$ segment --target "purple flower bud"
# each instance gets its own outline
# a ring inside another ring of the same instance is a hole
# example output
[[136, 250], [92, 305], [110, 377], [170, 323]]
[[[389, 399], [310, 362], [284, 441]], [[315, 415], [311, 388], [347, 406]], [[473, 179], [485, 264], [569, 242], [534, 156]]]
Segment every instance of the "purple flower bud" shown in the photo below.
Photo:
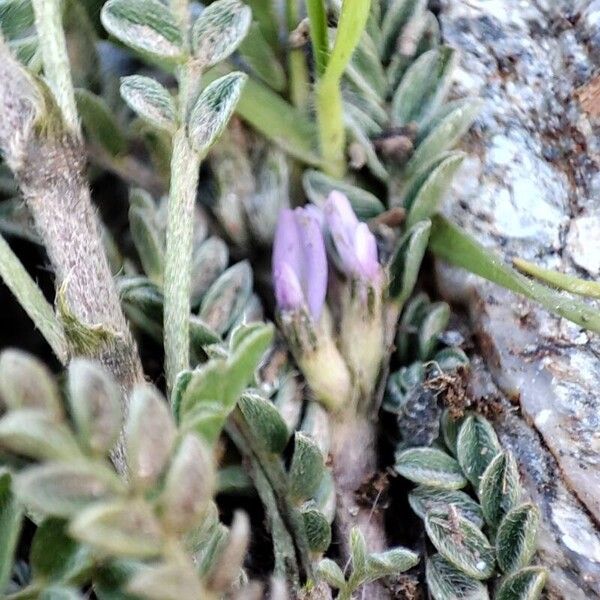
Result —
[[332, 191], [327, 199], [324, 206], [325, 222], [330, 233], [333, 244], [339, 259], [339, 265], [347, 275], [369, 281], [374, 282], [380, 277], [381, 269], [378, 261], [376, 240], [366, 224], [358, 220], [347, 197], [342, 192]]
[[283, 311], [294, 311], [306, 306], [315, 322], [319, 320], [325, 300], [327, 285], [327, 264], [325, 248], [319, 220], [313, 210], [308, 208], [284, 209], [280, 214], [274, 240], [272, 269], [277, 307]]

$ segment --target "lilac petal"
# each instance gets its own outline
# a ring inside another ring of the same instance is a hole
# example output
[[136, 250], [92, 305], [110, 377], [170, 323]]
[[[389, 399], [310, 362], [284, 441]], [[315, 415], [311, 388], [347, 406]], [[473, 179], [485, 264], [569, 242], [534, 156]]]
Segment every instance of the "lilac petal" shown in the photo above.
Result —
[[303, 254], [301, 283], [310, 313], [315, 321], [319, 320], [325, 300], [327, 285], [328, 268], [325, 247], [321, 228], [317, 219], [313, 213], [304, 209], [296, 209], [295, 213], [298, 230], [301, 241]]
[[283, 262], [275, 268], [273, 276], [277, 306], [281, 310], [296, 310], [300, 308], [304, 305], [304, 295], [300, 283], [296, 274], [291, 267], [287, 263]]
[[340, 265], [343, 271], [348, 275], [355, 273], [359, 268], [354, 249], [354, 229], [350, 230], [346, 227], [340, 214], [335, 208], [325, 211], [326, 223], [336, 252], [339, 258]]
[[280, 212], [274, 239], [272, 261], [273, 275], [285, 262], [294, 272], [299, 281], [302, 269], [302, 249], [294, 211], [290, 209], [285, 209]]
[[325, 203], [325, 213], [334, 211], [338, 213], [343, 225], [349, 233], [354, 231], [358, 225], [359, 221], [346, 195], [338, 191], [333, 190], [329, 195]]
[[377, 255], [377, 246], [375, 237], [369, 229], [366, 223], [360, 223], [357, 228], [355, 234], [355, 250], [356, 258], [360, 268], [360, 275], [372, 281], [379, 274], [379, 265]]

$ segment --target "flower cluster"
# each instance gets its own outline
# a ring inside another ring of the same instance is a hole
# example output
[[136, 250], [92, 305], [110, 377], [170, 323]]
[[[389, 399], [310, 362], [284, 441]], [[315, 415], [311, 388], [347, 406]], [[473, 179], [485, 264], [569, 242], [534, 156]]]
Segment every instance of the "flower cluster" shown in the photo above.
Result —
[[[298, 363], [317, 397], [332, 410], [337, 410], [355, 401], [368, 400], [375, 385], [383, 352], [383, 329], [382, 306], [384, 271], [378, 260], [376, 238], [365, 223], [358, 220], [347, 197], [339, 192], [332, 192], [322, 208], [311, 205], [281, 212], [275, 236], [273, 254], [273, 279], [280, 323]], [[335, 310], [331, 312], [326, 303], [327, 296]], [[328, 254], [335, 269], [329, 269]], [[340, 279], [340, 285], [327, 285]]]

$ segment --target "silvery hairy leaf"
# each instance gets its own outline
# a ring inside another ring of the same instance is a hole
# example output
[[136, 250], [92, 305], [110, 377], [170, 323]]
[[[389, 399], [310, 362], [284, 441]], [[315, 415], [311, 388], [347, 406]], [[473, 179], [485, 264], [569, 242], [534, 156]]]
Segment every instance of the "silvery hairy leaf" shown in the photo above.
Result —
[[150, 600], [196, 600], [204, 596], [204, 591], [198, 576], [191, 564], [159, 564], [139, 570], [127, 583], [127, 592], [134, 595]]
[[460, 418], [455, 418], [448, 409], [445, 409], [442, 415], [441, 422], [442, 435], [445, 443], [448, 448], [453, 455], [456, 456], [457, 452], [456, 444], [461, 425], [464, 419]]
[[[431, 302], [428, 296], [425, 292], [419, 292], [411, 297], [406, 303], [400, 319], [400, 326], [396, 335], [396, 351], [398, 356], [401, 361], [406, 362], [412, 356], [414, 347], [417, 343], [416, 336], [420, 323], [428, 308]], [[429, 230], [427, 233], [427, 242], [422, 241], [425, 245], [422, 251], [424, 253], [429, 237]], [[403, 250], [408, 255], [413, 250]], [[409, 233], [406, 232], [402, 239]], [[399, 297], [402, 299], [404, 294]], [[417, 262], [417, 265], [421, 263]]]
[[177, 125], [177, 112], [174, 100], [168, 90], [154, 79], [138, 75], [131, 75], [121, 79], [120, 93], [127, 105], [138, 115], [152, 125], [173, 133]]
[[188, 433], [180, 443], [167, 473], [165, 487], [160, 500], [163, 511], [162, 519], [168, 529], [178, 533], [182, 533], [197, 525], [204, 515], [212, 498], [215, 485], [215, 476], [212, 453], [196, 434]]
[[368, 553], [364, 536], [358, 527], [355, 526], [351, 529], [349, 542], [350, 548], [350, 552], [353, 568], [352, 578], [363, 580], [366, 573], [367, 565]]
[[317, 576], [327, 582], [333, 589], [342, 589], [345, 585], [345, 580], [344, 575], [341, 569], [332, 559], [324, 558], [319, 563], [317, 569]]
[[252, 18], [252, 13], [249, 7], [239, 0], [217, 0], [204, 9], [192, 27], [192, 46], [193, 52], [204, 68], [208, 68], [225, 59], [239, 46], [249, 29]]
[[510, 575], [505, 578], [494, 596], [494, 600], [537, 600], [541, 597], [548, 575], [545, 569], [538, 567], [527, 567]]
[[83, 600], [84, 596], [76, 588], [58, 584], [44, 587], [39, 596], [39, 600]]
[[430, 305], [419, 327], [418, 337], [419, 351], [419, 357], [423, 360], [428, 360], [438, 343], [438, 337], [447, 327], [450, 315], [450, 308], [448, 304], [444, 302], [437, 302]]
[[447, 348], [444, 348], [436, 353], [433, 359], [442, 371], [447, 372], [451, 372], [456, 370], [460, 367], [468, 367], [470, 362], [468, 357], [463, 350], [457, 347], [451, 347]]
[[181, 60], [184, 55], [184, 43], [182, 34], [176, 19], [167, 6], [159, 0], [109, 0], [103, 7], [101, 13], [102, 23], [109, 33], [134, 50], [162, 59]]
[[139, 487], [144, 488], [153, 485], [163, 470], [169, 457], [175, 439], [176, 431], [174, 423], [166, 403], [158, 391], [149, 385], [144, 385], [135, 388], [131, 396], [130, 410], [125, 429], [125, 437], [127, 460], [131, 480]]
[[501, 452], [490, 463], [482, 475], [478, 493], [483, 513], [488, 523], [493, 527], [497, 527], [503, 518], [518, 502], [520, 494], [519, 476], [516, 462], [511, 452]]
[[484, 523], [481, 508], [478, 503], [465, 493], [461, 491], [451, 490], [444, 490], [424, 485], [420, 485], [409, 493], [408, 501], [413, 510], [420, 518], [424, 519], [427, 513], [431, 511], [438, 512], [443, 510], [447, 510], [451, 504], [460, 515], [471, 521], [478, 527], [482, 527]]
[[467, 481], [457, 461], [446, 453], [434, 448], [411, 448], [400, 452], [396, 456], [395, 469], [399, 474], [413, 482], [434, 487], [439, 489], [454, 490], [467, 486]]
[[427, 168], [444, 153], [452, 149], [469, 129], [482, 108], [482, 101], [474, 99], [458, 106], [441, 120], [418, 145], [414, 153], [404, 169], [404, 176], [408, 178], [412, 177]]
[[403, 27], [413, 18], [422, 18], [427, 5], [427, 0], [394, 0], [387, 4], [387, 8], [383, 14], [381, 28], [381, 40], [380, 51], [383, 61], [388, 60], [397, 46], [399, 36]]
[[424, 219], [428, 219], [437, 213], [445, 196], [449, 191], [453, 178], [460, 167], [466, 155], [460, 152], [452, 152], [443, 158], [427, 175], [411, 199], [409, 204], [405, 206], [408, 211], [407, 222], [408, 227]]
[[289, 437], [289, 432], [285, 423], [277, 410], [271, 402], [255, 394], [246, 393], [240, 399], [238, 403], [239, 408], [245, 419], [256, 441], [262, 445], [267, 451], [277, 454], [281, 453], [287, 444]]
[[333, 190], [338, 191], [346, 195], [354, 211], [359, 219], [367, 219], [376, 216], [384, 211], [384, 206], [378, 198], [369, 192], [359, 187], [330, 177], [319, 171], [313, 170], [305, 170], [302, 180], [304, 190], [307, 196], [312, 202], [318, 206], [322, 206], [329, 195]]
[[493, 574], [495, 565], [495, 552], [487, 538], [473, 523], [459, 514], [451, 508], [447, 513], [435, 512], [428, 513], [425, 520], [426, 531], [431, 541], [441, 555], [456, 567], [470, 577], [480, 580], [488, 579]]
[[27, 353], [16, 350], [4, 350], [0, 355], [0, 399], [9, 409], [39, 409], [58, 422], [63, 418], [64, 413], [57, 385], [52, 375], [45, 365]]
[[392, 102], [392, 120], [396, 126], [406, 125], [411, 122], [421, 123], [430, 115], [436, 111], [445, 99], [450, 86], [452, 76], [456, 61], [455, 51], [447, 46], [443, 46], [426, 52], [413, 62], [406, 72], [394, 94]]
[[121, 393], [115, 381], [99, 366], [93, 362], [85, 359], [75, 358], [69, 363], [68, 388], [68, 394], [72, 417], [76, 425], [80, 442], [93, 452], [101, 455], [105, 454], [112, 448], [118, 437], [121, 424], [122, 413], [121, 408]]
[[15, 492], [21, 502], [35, 511], [50, 515], [69, 518], [90, 504], [116, 497], [125, 491], [125, 486], [118, 476], [112, 471], [106, 467], [85, 462], [73, 462], [69, 463], [49, 463], [28, 468], [16, 477], [14, 486]]
[[202, 301], [198, 315], [206, 325], [218, 333], [223, 334], [228, 330], [244, 307], [252, 292], [253, 278], [252, 268], [247, 261], [242, 261], [224, 271], [208, 290]]
[[88, 138], [93, 142], [98, 145], [111, 156], [117, 156], [123, 153], [126, 147], [126, 140], [122, 132], [122, 129], [104, 99], [84, 89], [79, 88], [75, 90], [75, 94], [78, 112]]
[[208, 576], [208, 583], [211, 590], [223, 592], [228, 589], [231, 584], [238, 576], [245, 557], [248, 545], [250, 533], [250, 524], [246, 513], [237, 510], [234, 515], [227, 539], [223, 545], [219, 556], [216, 560]]
[[483, 417], [479, 415], [470, 415], [463, 421], [457, 439], [457, 459], [463, 471], [474, 487], [478, 489], [481, 476], [489, 464], [502, 449], [492, 425]]
[[247, 76], [240, 72], [233, 72], [218, 79], [207, 86], [200, 94], [192, 107], [187, 125], [191, 144], [198, 153], [204, 156], [212, 145], [222, 133], [234, 111], [246, 80]]
[[12, 489], [12, 475], [5, 471], [0, 473], [0, 590], [4, 590], [10, 578], [14, 560], [14, 555], [18, 545], [23, 517], [23, 511], [22, 506], [15, 496]]
[[292, 498], [296, 501], [302, 501], [313, 497], [317, 490], [323, 477], [325, 467], [323, 456], [318, 446], [311, 437], [301, 432], [296, 432], [294, 438], [294, 451], [289, 472], [289, 488]]
[[161, 555], [164, 540], [160, 525], [151, 506], [143, 500], [129, 499], [110, 502], [93, 504], [78, 514], [71, 522], [69, 529], [70, 534], [80, 541], [90, 545], [102, 552], [122, 557], [149, 558]]
[[193, 305], [197, 305], [211, 286], [226, 269], [229, 261], [229, 250], [227, 244], [220, 238], [215, 236], [207, 239], [195, 250], [193, 258], [192, 277], [192, 289], [191, 296]]
[[305, 507], [301, 508], [301, 512], [309, 548], [313, 553], [321, 554], [325, 552], [331, 543], [331, 538], [332, 534], [330, 524], [323, 513], [310, 503]]
[[0, 421], [0, 447], [13, 453], [35, 459], [44, 460], [58, 459], [67, 461], [77, 459], [82, 453], [76, 440], [68, 426], [63, 423], [58, 423], [46, 414], [34, 409], [22, 409], [8, 412]]
[[2, 33], [7, 40], [21, 35], [34, 24], [34, 14], [31, 0], [3, 0], [0, 4], [0, 25]]
[[412, 226], [402, 237], [389, 265], [389, 270], [391, 279], [389, 288], [391, 296], [400, 304], [404, 303], [412, 293], [428, 243], [431, 226], [430, 220], [423, 220]]
[[378, 553], [372, 553], [367, 557], [366, 572], [366, 581], [373, 581], [384, 577], [395, 576], [414, 567], [419, 561], [419, 555], [405, 548], [397, 547]]
[[535, 553], [537, 532], [540, 518], [539, 510], [530, 502], [513, 509], [504, 516], [497, 531], [496, 538], [497, 563], [505, 573], [510, 573], [528, 565]]
[[479, 581], [468, 576], [460, 570], [455, 567], [439, 554], [436, 554], [427, 560], [426, 575], [427, 588], [434, 600], [489, 600], [489, 595], [487, 587]]
[[130, 191], [129, 221], [131, 234], [144, 270], [150, 280], [157, 284], [161, 284], [164, 270], [164, 239], [157, 222], [156, 208], [152, 197], [144, 190], [137, 188]]

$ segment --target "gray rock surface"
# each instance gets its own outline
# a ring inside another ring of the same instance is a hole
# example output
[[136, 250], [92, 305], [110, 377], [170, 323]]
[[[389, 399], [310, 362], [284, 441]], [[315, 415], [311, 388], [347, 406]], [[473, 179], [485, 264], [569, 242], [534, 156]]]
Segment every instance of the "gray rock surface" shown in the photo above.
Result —
[[[443, 0], [440, 18], [445, 41], [463, 52], [455, 91], [457, 95], [480, 95], [487, 103], [466, 147], [472, 156], [465, 164], [445, 208], [447, 215], [508, 260], [518, 255], [544, 266], [592, 278], [600, 276], [600, 187], [598, 118], [581, 108], [577, 91], [593, 80], [600, 67], [600, 1], [536, 0]], [[543, 526], [540, 536], [540, 561], [551, 569], [550, 598], [600, 598], [600, 337], [582, 330], [497, 287], [443, 265], [438, 265], [438, 277], [443, 294], [467, 305], [480, 348], [495, 384], [513, 401], [514, 409], [497, 425], [502, 438], [516, 453], [528, 492], [543, 512]]]

